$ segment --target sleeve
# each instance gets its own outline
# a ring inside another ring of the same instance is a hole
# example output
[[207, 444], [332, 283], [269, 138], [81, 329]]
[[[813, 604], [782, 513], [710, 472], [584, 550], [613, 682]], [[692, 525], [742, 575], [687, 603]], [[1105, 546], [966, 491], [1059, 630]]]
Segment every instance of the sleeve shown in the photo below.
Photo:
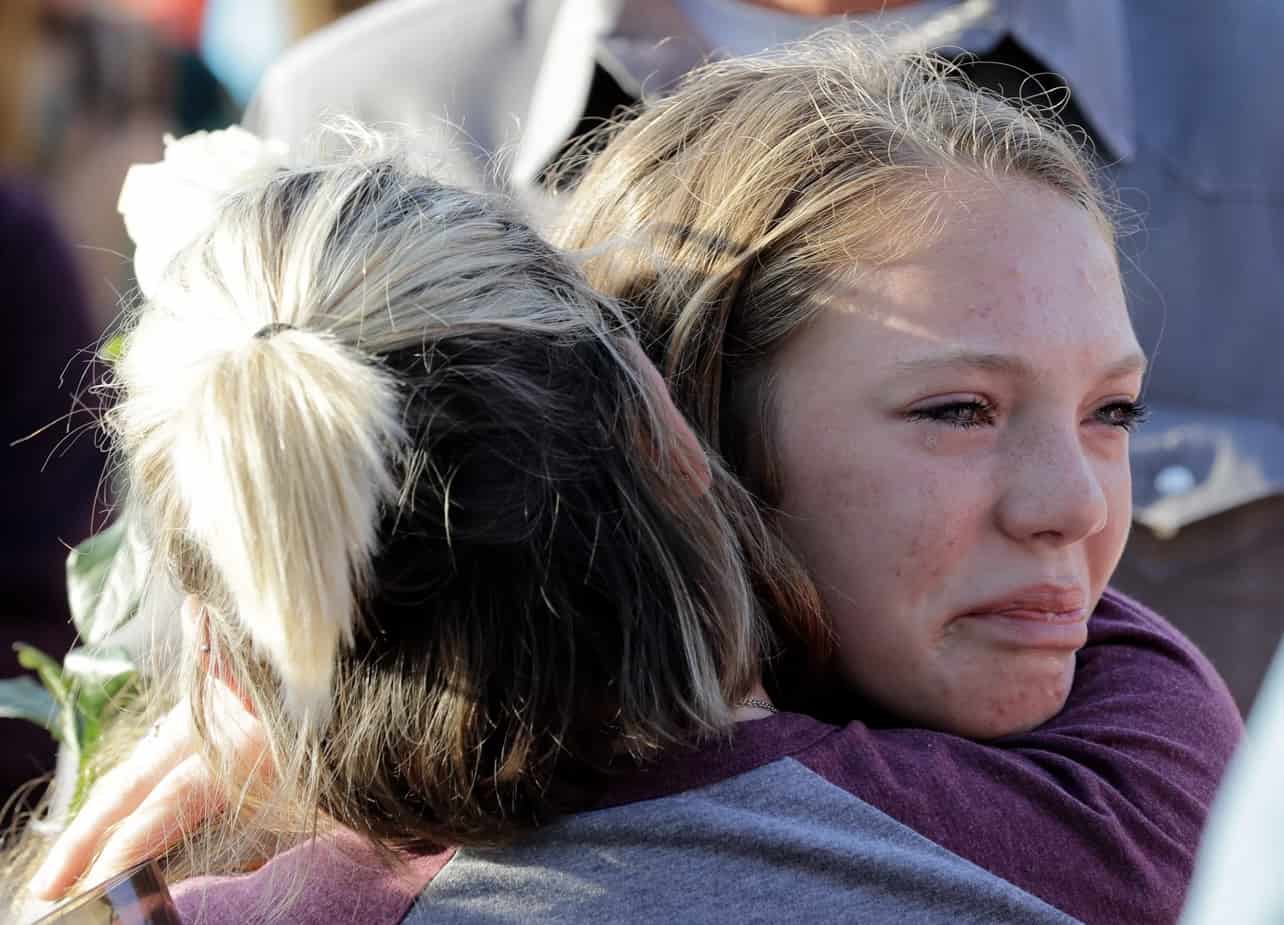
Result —
[[240, 925], [245, 922], [278, 919], [300, 925], [326, 925], [337, 922], [359, 922], [368, 925], [392, 925], [403, 922], [421, 894], [454, 856], [453, 849], [422, 855], [399, 853], [397, 863], [391, 865], [362, 837], [348, 830], [339, 830], [330, 835], [300, 844], [278, 855], [253, 872], [237, 875], [196, 877], [175, 883], [170, 892], [182, 922], [203, 925]]
[[1175, 923], [1191, 875], [1196, 847], [1219, 780], [1242, 732], [1242, 721], [1225, 686], [1205, 658], [1161, 617], [1109, 590], [1091, 619], [1089, 643], [1080, 653], [1074, 688], [1062, 713], [1035, 731], [984, 744], [923, 729], [875, 729], [853, 722], [797, 757], [814, 771], [948, 849], [1088, 923]]

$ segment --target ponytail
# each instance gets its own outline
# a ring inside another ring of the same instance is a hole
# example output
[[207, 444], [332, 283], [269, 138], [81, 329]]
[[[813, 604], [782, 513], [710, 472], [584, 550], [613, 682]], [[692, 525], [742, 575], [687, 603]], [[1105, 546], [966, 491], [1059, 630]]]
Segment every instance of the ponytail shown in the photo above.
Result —
[[376, 550], [381, 510], [395, 496], [396, 484], [389, 467], [402, 437], [397, 413], [398, 397], [392, 378], [328, 333], [269, 321], [255, 333], [249, 307], [228, 302], [230, 293], [189, 272], [182, 293], [162, 288], [131, 334], [120, 371], [126, 399], [114, 412], [137, 478], [146, 479], [179, 517], [161, 522], [185, 524], [185, 537], [158, 537], [161, 547], [197, 549], [209, 567], [191, 575], [187, 591], [198, 594], [222, 618], [234, 622], [277, 674], [286, 711], [304, 726], [323, 727], [328, 718], [338, 647], [352, 643], [361, 594]]
[[324, 723], [338, 644], [351, 645], [358, 597], [376, 547], [379, 508], [396, 490], [387, 466], [389, 445], [397, 441], [394, 389], [382, 374], [325, 336], [296, 329], [257, 339], [212, 367], [191, 398], [192, 413], [177, 423], [173, 452], [195, 540], [206, 548], [252, 641], [280, 674], [286, 708], [300, 718], [307, 713]]

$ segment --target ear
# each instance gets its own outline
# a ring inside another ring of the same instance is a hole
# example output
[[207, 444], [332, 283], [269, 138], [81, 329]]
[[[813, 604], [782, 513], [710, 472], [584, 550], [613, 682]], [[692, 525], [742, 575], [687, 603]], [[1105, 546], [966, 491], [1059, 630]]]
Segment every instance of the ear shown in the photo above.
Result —
[[624, 347], [638, 365], [654, 397], [664, 423], [673, 435], [676, 455], [674, 462], [698, 492], [703, 494], [709, 491], [712, 483], [712, 471], [706, 452], [695, 432], [676, 406], [664, 380], [659, 371], [636, 342], [628, 341]]
[[253, 707], [240, 685], [230, 671], [227, 661], [212, 650], [208, 628], [208, 617], [205, 606], [199, 598], [188, 594], [184, 599], [181, 609], [182, 641], [186, 651], [196, 651], [199, 671], [212, 681], [222, 686], [239, 700], [248, 712], [253, 713]]
[[[197, 596], [188, 594], [184, 597], [180, 612], [182, 645], [185, 651], [197, 650], [203, 655], [207, 655], [209, 645], [203, 604]], [[202, 668], [206, 660], [202, 659]]]

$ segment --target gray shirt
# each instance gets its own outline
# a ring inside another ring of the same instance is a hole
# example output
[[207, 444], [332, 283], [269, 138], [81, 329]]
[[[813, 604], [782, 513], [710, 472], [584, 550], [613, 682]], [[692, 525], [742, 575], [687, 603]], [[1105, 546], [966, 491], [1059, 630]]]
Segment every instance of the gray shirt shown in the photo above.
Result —
[[895, 922], [901, 925], [1014, 923], [1068, 925], [1073, 919], [1008, 882], [945, 850], [787, 756], [757, 769], [699, 789], [571, 817], [501, 850], [460, 850], [433, 879], [404, 920], [407, 925], [549, 922]]

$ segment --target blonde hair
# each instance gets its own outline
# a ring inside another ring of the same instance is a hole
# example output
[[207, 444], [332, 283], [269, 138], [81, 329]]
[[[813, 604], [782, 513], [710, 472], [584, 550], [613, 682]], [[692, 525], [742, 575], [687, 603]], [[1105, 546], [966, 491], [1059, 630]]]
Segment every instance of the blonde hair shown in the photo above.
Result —
[[[768, 511], [779, 491], [771, 437], [769, 361], [787, 339], [825, 306], [834, 279], [910, 253], [930, 242], [949, 197], [945, 175], [962, 174], [988, 183], [1015, 176], [1057, 190], [1087, 209], [1111, 235], [1106, 209], [1087, 162], [1066, 132], [1044, 115], [1006, 103], [967, 85], [955, 67], [927, 54], [894, 52], [872, 41], [828, 37], [756, 57], [715, 62], [690, 73], [675, 92], [589, 140], [557, 171], [564, 185], [577, 182], [562, 212], [555, 241], [581, 254], [591, 284], [630, 305], [640, 337], [662, 371], [682, 412]], [[765, 601], [791, 654], [776, 663], [776, 696], [810, 710], [824, 709], [824, 702], [796, 699], [833, 650], [816, 597], [797, 590], [792, 610], [767, 594]], [[806, 588], [805, 572], [780, 538], [752, 556], [758, 588]]]
[[202, 600], [206, 657], [230, 676], [267, 729], [273, 783], [268, 793], [227, 755], [197, 643], [183, 646], [176, 671], [155, 681], [153, 704], [191, 695], [198, 729], [235, 809], [206, 841], [216, 852], [174, 860], [172, 871], [231, 871], [266, 844], [278, 847], [333, 822], [395, 845], [470, 844], [499, 841], [577, 806], [586, 777], [623, 753], [640, 758], [667, 744], [723, 732], [757, 674], [762, 628], [734, 537], [751, 533], [684, 472], [672, 427], [617, 307], [588, 288], [566, 259], [498, 203], [423, 178], [379, 138], [361, 137], [352, 153], [329, 164], [285, 171], [224, 201], [214, 227], [171, 263], [158, 290], [135, 310], [118, 373], [119, 402], [108, 416], [154, 556], [179, 590]]

